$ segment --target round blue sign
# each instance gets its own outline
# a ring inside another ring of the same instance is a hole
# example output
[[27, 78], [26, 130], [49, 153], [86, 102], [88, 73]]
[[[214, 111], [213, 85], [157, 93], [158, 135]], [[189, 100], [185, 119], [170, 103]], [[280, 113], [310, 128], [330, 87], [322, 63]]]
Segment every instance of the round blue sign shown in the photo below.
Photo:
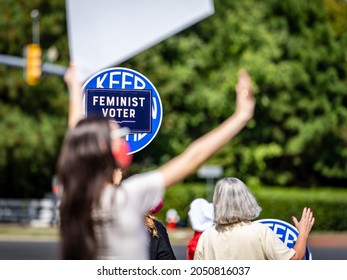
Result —
[[[276, 219], [263, 219], [255, 221], [266, 225], [269, 226], [288, 248], [293, 248], [298, 237], [299, 232], [298, 231], [295, 226], [292, 225], [284, 221]], [[312, 260], [312, 256], [308, 246], [306, 248], [305, 256], [305, 260]]]
[[83, 106], [85, 115], [98, 115], [115, 121], [122, 127], [128, 127], [130, 130], [130, 134], [126, 136], [126, 140], [129, 144], [130, 148], [129, 154], [136, 153], [144, 148], [154, 139], [160, 128], [163, 113], [161, 100], [158, 92], [150, 80], [138, 72], [127, 68], [116, 67], [103, 70], [95, 74], [84, 83], [83, 90], [84, 95], [83, 102]]

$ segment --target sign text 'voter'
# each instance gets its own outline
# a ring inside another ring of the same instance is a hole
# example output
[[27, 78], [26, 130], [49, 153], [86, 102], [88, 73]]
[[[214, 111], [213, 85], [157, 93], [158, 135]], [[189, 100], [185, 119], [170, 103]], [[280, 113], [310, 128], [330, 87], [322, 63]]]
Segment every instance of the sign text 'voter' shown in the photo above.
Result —
[[148, 133], [152, 132], [151, 121], [152, 123], [152, 116], [151, 112], [152, 100], [151, 90], [127, 90], [115, 89], [96, 88], [92, 89], [86, 89], [86, 96], [85, 100], [86, 112], [88, 116], [94, 115], [103, 117], [114, 120], [122, 126], [128, 127], [132, 133]]

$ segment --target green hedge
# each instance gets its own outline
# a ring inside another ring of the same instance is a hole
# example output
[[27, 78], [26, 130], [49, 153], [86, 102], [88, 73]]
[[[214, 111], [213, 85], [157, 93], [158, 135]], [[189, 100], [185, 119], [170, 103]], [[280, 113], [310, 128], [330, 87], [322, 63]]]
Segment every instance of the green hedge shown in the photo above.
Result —
[[[316, 221], [314, 227], [314, 231], [347, 231], [347, 189], [323, 188], [312, 188], [308, 189], [292, 187], [291, 188], [275, 187], [251, 187], [251, 189], [263, 209], [258, 219], [269, 218], [279, 219], [292, 224], [291, 216], [295, 216], [299, 219], [301, 216], [302, 210], [305, 206], [309, 207], [313, 210]], [[165, 214], [169, 208], [175, 208], [178, 212], [181, 218], [180, 226], [190, 226], [188, 216], [189, 206], [191, 201], [196, 198], [201, 197], [205, 198], [207, 189], [204, 184], [192, 183], [183, 183], [170, 188], [166, 193], [164, 199], [164, 204], [163, 208], [157, 215], [158, 218], [165, 222]]]

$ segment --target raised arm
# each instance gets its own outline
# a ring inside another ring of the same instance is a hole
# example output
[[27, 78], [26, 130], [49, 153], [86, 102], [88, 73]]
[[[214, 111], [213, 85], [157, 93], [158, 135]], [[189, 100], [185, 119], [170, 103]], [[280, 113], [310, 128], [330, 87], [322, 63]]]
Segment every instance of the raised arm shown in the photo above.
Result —
[[236, 110], [231, 116], [216, 128], [196, 140], [192, 142], [184, 152], [157, 169], [163, 174], [166, 188], [184, 179], [192, 173], [210, 157], [227, 144], [233, 137], [237, 135], [253, 116], [255, 105], [255, 100], [253, 93], [251, 82], [251, 78], [245, 70], [240, 71], [238, 82], [235, 89], [236, 91]]
[[295, 226], [298, 229], [299, 233], [298, 238], [294, 246], [295, 254], [291, 259], [292, 260], [300, 260], [304, 259], [305, 253], [306, 251], [307, 241], [313, 225], [315, 221], [315, 219], [312, 212], [310, 208], [305, 207], [303, 210], [302, 216], [299, 223], [295, 216], [293, 216], [292, 219]]
[[69, 106], [68, 125], [69, 129], [73, 128], [77, 123], [80, 120], [84, 117], [82, 105], [82, 83], [80, 78], [77, 73], [76, 66], [72, 63], [71, 63], [66, 72], [64, 76], [64, 80], [67, 85], [69, 93]]

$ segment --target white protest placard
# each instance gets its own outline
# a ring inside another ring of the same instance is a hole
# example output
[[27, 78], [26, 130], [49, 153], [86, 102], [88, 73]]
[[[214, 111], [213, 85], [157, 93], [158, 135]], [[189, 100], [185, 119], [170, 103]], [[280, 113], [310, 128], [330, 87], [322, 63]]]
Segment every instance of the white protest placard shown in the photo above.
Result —
[[158, 43], [192, 25], [213, 14], [214, 10], [213, 0], [102, 0], [66, 0], [67, 21], [70, 58], [78, 67], [82, 79], [85, 80], [95, 73], [105, 68], [115, 66], [132, 57], [144, 50]]

